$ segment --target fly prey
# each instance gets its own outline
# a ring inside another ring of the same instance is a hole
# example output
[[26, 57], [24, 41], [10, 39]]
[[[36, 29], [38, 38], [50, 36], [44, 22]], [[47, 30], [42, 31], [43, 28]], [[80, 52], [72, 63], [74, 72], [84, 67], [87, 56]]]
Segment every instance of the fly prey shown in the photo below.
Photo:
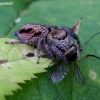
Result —
[[[83, 76], [81, 72], [77, 63], [77, 61], [81, 61], [89, 57], [94, 57], [98, 59], [100, 59], [100, 57], [94, 56], [96, 55], [88, 54], [84, 57], [82, 58], [80, 58], [80, 53], [82, 53], [82, 52], [86, 47], [92, 38], [96, 35], [100, 33], [100, 32], [99, 32], [95, 34], [87, 41], [83, 47], [81, 47], [79, 38], [78, 38], [77, 34], [79, 29], [79, 24], [80, 26], [81, 18], [72, 28], [68, 28], [64, 27], [60, 28], [60, 30], [57, 30], [59, 29], [53, 31], [49, 34], [48, 33], [47, 39], [48, 45], [49, 43], [49, 48], [53, 49], [55, 55], [61, 59], [53, 65], [55, 66], [53, 73], [52, 71], [52, 73], [51, 78], [53, 83], [57, 83], [63, 80], [67, 74], [69, 69], [72, 63], [74, 68], [74, 73], [76, 81], [81, 85], [84, 85], [85, 83], [84, 77]], [[65, 33], [61, 33], [64, 31], [65, 31]], [[64, 60], [67, 59], [66, 61]], [[51, 48], [52, 47], [54, 48]]]

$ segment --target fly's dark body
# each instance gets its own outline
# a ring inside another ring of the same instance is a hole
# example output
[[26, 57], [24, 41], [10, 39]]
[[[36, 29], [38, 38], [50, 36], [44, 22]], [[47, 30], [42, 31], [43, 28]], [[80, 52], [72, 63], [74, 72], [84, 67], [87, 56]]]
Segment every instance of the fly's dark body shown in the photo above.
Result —
[[[57, 58], [61, 59], [57, 62], [59, 63], [55, 63], [55, 68], [51, 76], [53, 83], [55, 83], [59, 82], [64, 79], [64, 78], [67, 74], [71, 63], [74, 63], [74, 72], [76, 79], [80, 85], [84, 85], [85, 83], [84, 79], [79, 68], [77, 64], [77, 60], [80, 60], [80, 52], [85, 48], [81, 48], [79, 39], [77, 35], [79, 28], [81, 20], [81, 18], [72, 28], [64, 27], [60, 27], [45, 25], [33, 24], [29, 24], [25, 25], [22, 27], [16, 32], [15, 33], [15, 37], [16, 35], [19, 39], [19, 41], [17, 42], [5, 42], [8, 43], [15, 44], [22, 43], [33, 44], [37, 45], [37, 54], [38, 58], [37, 63], [39, 63], [40, 55], [40, 50], [43, 48], [45, 50], [46, 54], [52, 58], [53, 62], [54, 62], [56, 58]], [[86, 55], [83, 59], [87, 57], [95, 57], [99, 59], [100, 59], [100, 58], [94, 55]], [[88, 43], [97, 33], [91, 37], [88, 42], [87, 41], [84, 47], [85, 47]]]
[[[53, 83], [57, 83], [64, 79], [64, 78], [67, 74], [70, 66], [73, 62], [74, 69], [74, 73], [76, 81], [81, 85], [84, 85], [85, 83], [84, 77], [83, 76], [78, 66], [77, 61], [81, 61], [88, 57], [94, 57], [100, 59], [100, 58], [94, 55], [89, 54], [84, 57], [80, 59], [80, 54], [86, 47], [86, 46], [91, 39], [96, 35], [100, 33], [100, 32], [97, 33], [92, 36], [85, 44], [83, 48], [81, 48], [80, 43], [80, 41], [77, 35], [79, 27], [81, 20], [79, 20], [78, 23], [77, 23], [71, 28], [64, 27], [58, 28], [61, 30], [59, 31], [60, 30], [55, 30], [50, 33], [47, 37], [48, 43], [51, 46], [52, 45], [56, 47], [57, 48], [59, 49], [57, 51], [55, 48], [55, 54], [57, 54], [56, 57], [57, 55], [60, 59], [56, 64], [55, 62], [55, 67], [56, 67], [52, 73], [51, 78], [53, 82]], [[63, 55], [61, 56], [58, 55], [60, 55], [59, 52], [59, 51], [63, 53], [64, 55], [64, 58], [63, 56]], [[67, 60], [68, 61], [64, 61], [65, 57]], [[61, 57], [62, 57], [63, 57], [62, 59]]]

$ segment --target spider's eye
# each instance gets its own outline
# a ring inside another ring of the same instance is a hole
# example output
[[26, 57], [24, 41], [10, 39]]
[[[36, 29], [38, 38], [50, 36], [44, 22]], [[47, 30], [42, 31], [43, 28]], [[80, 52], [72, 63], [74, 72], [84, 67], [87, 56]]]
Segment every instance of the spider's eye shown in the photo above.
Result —
[[15, 32], [14, 35], [17, 36], [18, 36], [18, 32]]

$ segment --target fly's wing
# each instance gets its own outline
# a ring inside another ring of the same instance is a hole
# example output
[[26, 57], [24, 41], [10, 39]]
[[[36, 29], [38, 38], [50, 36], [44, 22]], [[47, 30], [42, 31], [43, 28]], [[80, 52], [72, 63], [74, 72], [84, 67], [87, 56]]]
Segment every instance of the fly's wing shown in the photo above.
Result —
[[84, 85], [85, 83], [84, 77], [83, 76], [78, 66], [76, 65], [74, 65], [74, 72], [76, 80], [80, 85]]
[[58, 63], [54, 65], [55, 67], [54, 71], [52, 73], [51, 78], [53, 83], [57, 83], [63, 80], [66, 75], [67, 75], [69, 67], [70, 66], [63, 61], [61, 62], [60, 60]]

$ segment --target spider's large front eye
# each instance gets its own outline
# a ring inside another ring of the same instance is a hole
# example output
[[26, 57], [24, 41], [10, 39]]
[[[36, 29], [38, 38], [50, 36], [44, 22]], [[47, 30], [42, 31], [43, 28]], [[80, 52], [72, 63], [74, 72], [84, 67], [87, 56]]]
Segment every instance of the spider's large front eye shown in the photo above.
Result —
[[17, 36], [18, 36], [18, 32], [15, 32], [14, 35]]

